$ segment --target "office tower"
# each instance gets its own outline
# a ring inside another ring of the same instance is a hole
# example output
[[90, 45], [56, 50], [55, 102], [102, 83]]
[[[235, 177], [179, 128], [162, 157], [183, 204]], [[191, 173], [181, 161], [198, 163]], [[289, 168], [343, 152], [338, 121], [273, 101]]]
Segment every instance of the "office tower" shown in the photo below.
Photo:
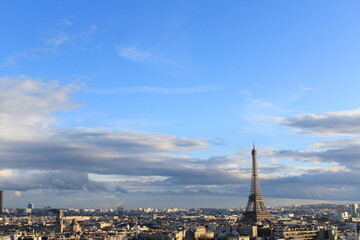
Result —
[[34, 204], [33, 203], [29, 203], [28, 206], [29, 209], [34, 209]]
[[4, 192], [2, 191], [0, 191], [0, 213], [3, 213], [3, 205], [4, 195], [3, 197]]
[[125, 213], [124, 212], [124, 206], [123, 205], [119, 205], [117, 208], [119, 214]]
[[247, 206], [242, 219], [245, 222], [251, 224], [255, 224], [260, 222], [264, 220], [271, 221], [271, 219], [270, 215], [267, 210], [263, 201], [263, 198], [261, 193], [259, 181], [257, 173], [257, 167], [256, 158], [257, 152], [254, 144], [252, 151], [251, 150], [252, 156], [252, 166], [251, 187], [250, 194], [248, 200]]
[[358, 204], [351, 204], [351, 216], [353, 217], [357, 217], [358, 215], [358, 208], [359, 208]]

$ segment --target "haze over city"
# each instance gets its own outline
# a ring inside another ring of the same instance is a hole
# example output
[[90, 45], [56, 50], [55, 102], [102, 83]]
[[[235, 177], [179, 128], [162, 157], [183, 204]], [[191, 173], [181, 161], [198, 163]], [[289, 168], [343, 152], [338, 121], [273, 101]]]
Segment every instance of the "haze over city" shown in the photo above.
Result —
[[90, 1], [16, 1], [2, 0], [0, 4], [0, 137], [0, 190], [4, 190], [4, 208], [24, 206], [31, 201], [38, 207], [50, 206], [60, 208], [113, 208], [121, 203], [128, 208], [145, 207], [163, 208], [172, 207], [186, 208], [201, 207], [227, 208], [245, 206], [250, 189], [251, 151], [255, 140], [262, 194], [267, 205], [283, 205], [334, 202], [351, 203], [360, 199], [360, 110], [359, 106], [360, 72], [360, 1], [312, 1], [308, 0], [276, 1]]

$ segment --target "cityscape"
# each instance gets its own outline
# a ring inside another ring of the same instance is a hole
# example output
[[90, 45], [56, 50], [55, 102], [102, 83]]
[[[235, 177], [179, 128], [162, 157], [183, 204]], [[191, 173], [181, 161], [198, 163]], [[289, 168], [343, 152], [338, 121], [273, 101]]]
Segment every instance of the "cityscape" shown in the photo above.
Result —
[[276, 207], [266, 207], [261, 193], [257, 167], [257, 151], [254, 145], [251, 151], [252, 159], [251, 189], [246, 208], [233, 208], [229, 209], [211, 208], [196, 208], [188, 209], [170, 208], [160, 209], [148, 208], [126, 209], [122, 204], [115, 209], [54, 209], [50, 207], [38, 208], [31, 202], [26, 208], [8, 209], [3, 209], [3, 191], [0, 191], [1, 227], [2, 235], [0, 239], [115, 239], [121, 240], [128, 239], [153, 240], [197, 240], [212, 239], [235, 240], [266, 239], [297, 239], [301, 240], [312, 239], [330, 240], [341, 239], [351, 240], [360, 238], [359, 232], [360, 228], [360, 211], [359, 204], [342, 205], [334, 204], [299, 205]]
[[355, 0], [224, 0], [105, 0], [0, 0], [0, 240], [55, 240], [59, 239], [128, 240], [360, 240], [360, 26], [360, 2]]

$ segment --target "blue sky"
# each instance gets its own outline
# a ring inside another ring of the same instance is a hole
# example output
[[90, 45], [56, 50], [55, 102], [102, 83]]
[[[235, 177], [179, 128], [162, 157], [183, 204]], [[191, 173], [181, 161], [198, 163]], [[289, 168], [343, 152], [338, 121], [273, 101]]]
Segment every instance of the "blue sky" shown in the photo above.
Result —
[[1, 186], [9, 200], [4, 206], [11, 207], [23, 206], [30, 200], [38, 206], [51, 205], [55, 207], [114, 207], [122, 202], [126, 207], [236, 207], [245, 205], [249, 189], [250, 150], [254, 139], [258, 147], [263, 194], [270, 204], [321, 201], [357, 201], [360, 197], [359, 185], [354, 181], [360, 170], [358, 153], [360, 130], [359, 90], [360, 38], [360, 3], [356, 1], [176, 1], [0, 1], [0, 45], [0, 136], [3, 167], [0, 171]]

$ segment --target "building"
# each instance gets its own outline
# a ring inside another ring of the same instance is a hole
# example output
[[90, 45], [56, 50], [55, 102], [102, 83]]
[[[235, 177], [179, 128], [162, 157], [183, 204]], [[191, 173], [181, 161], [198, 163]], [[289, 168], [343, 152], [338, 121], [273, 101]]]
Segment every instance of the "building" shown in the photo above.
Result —
[[59, 209], [57, 212], [56, 221], [56, 232], [61, 233], [63, 233], [64, 229], [64, 225], [63, 216], [62, 210]]
[[35, 205], [34, 204], [30, 202], [28, 205], [29, 210], [30, 209], [34, 209], [35, 207]]
[[3, 191], [0, 191], [0, 213], [3, 213], [3, 207], [4, 193]]
[[337, 235], [335, 230], [320, 230], [317, 235], [317, 239], [320, 240], [335, 240], [337, 239]]
[[122, 204], [117, 207], [118, 214], [123, 214], [124, 212], [124, 207]]
[[313, 240], [318, 239], [318, 230], [312, 229], [277, 229], [274, 231], [274, 235], [275, 239], [287, 239], [306, 240]]
[[351, 204], [350, 208], [351, 206], [351, 208], [350, 212], [352, 217], [358, 217], [358, 208], [359, 208], [358, 204]]
[[71, 229], [68, 229], [74, 233], [78, 233], [81, 232], [81, 227], [75, 218], [74, 218], [70, 226], [68, 227]]

